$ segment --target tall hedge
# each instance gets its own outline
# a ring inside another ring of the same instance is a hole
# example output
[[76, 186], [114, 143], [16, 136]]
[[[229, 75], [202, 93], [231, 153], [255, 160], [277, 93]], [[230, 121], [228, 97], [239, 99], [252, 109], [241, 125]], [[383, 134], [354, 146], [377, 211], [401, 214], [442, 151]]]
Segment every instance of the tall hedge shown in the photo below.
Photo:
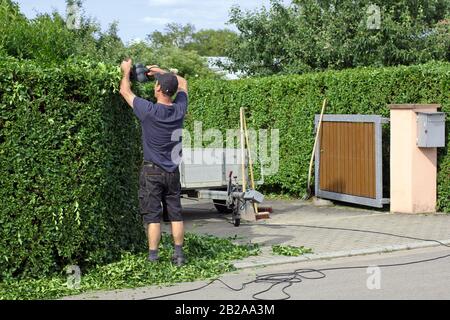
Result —
[[[122, 250], [141, 249], [144, 244], [144, 234], [137, 215], [137, 172], [142, 158], [139, 123], [116, 92], [120, 76], [117, 69], [100, 63], [68, 62], [57, 67], [49, 67], [3, 57], [0, 62], [0, 274], [2, 278], [14, 276], [40, 276], [59, 271], [65, 266], [72, 263], [84, 266], [107, 262], [117, 258]], [[232, 81], [203, 80], [190, 83], [190, 104], [186, 127], [192, 129], [193, 121], [203, 121], [203, 128], [237, 128], [239, 123], [239, 107], [247, 107], [249, 127], [280, 129], [280, 170], [276, 175], [266, 178], [266, 187], [299, 195], [305, 190], [309, 159], [313, 143], [314, 115], [320, 112], [322, 101], [326, 96], [330, 102], [326, 113], [363, 114], [379, 114], [389, 117], [388, 103], [440, 103], [447, 114], [447, 139], [449, 134], [450, 88], [450, 63], [433, 63], [421, 66], [375, 69], [360, 69], [293, 76], [270, 77]], [[439, 150], [438, 200], [440, 210], [450, 213], [450, 156], [446, 147]]]
[[[191, 83], [190, 98], [190, 114], [188, 125], [191, 129], [194, 121], [203, 121], [203, 129], [214, 128], [236, 128], [239, 124], [239, 107], [246, 107], [247, 111], [249, 126], [253, 128], [273, 128], [280, 129], [280, 164], [279, 173], [265, 179], [267, 188], [300, 195], [305, 191], [310, 157], [314, 141], [314, 115], [320, 113], [323, 99], [327, 97], [329, 102], [326, 112], [330, 114], [374, 114], [389, 117], [388, 104], [399, 103], [438, 103], [442, 105], [442, 109], [447, 115], [447, 139], [449, 133], [448, 129], [450, 121], [450, 63], [430, 63], [424, 65], [404, 67], [350, 69], [345, 71], [333, 71], [295, 76], [278, 76], [231, 81], [199, 81]], [[450, 158], [448, 147], [439, 149], [438, 172], [438, 209], [445, 212], [450, 212]]]
[[137, 166], [141, 160], [139, 142], [140, 130], [129, 107], [124, 105], [117, 93], [119, 70], [104, 65], [79, 62], [66, 63], [57, 67], [46, 67], [25, 61], [19, 62], [11, 58], [1, 58], [0, 66], [0, 276], [40, 276], [59, 271], [68, 264], [89, 265], [114, 260], [122, 250], [132, 250], [143, 243], [142, 226], [137, 219]]

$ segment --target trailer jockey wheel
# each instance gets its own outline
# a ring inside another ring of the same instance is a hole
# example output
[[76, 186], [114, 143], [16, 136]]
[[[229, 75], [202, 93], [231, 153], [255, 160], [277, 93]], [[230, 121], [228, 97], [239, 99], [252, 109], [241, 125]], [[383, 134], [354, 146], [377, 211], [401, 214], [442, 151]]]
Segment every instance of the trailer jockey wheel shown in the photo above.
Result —
[[234, 177], [234, 184], [233, 181], [233, 173], [231, 170], [228, 177], [228, 182], [227, 191], [228, 199], [226, 203], [228, 209], [231, 210], [233, 223], [234, 226], [237, 227], [239, 226], [241, 221], [240, 216], [240, 206], [241, 204], [239, 199], [232, 197], [232, 193], [240, 191], [239, 185], [238, 185], [237, 181], [237, 177], [238, 176]]
[[233, 224], [235, 227], [239, 227], [241, 222], [239, 209], [240, 205], [240, 201], [238, 199], [234, 199], [234, 200], [230, 206], [230, 207], [233, 211], [232, 220], [233, 218]]

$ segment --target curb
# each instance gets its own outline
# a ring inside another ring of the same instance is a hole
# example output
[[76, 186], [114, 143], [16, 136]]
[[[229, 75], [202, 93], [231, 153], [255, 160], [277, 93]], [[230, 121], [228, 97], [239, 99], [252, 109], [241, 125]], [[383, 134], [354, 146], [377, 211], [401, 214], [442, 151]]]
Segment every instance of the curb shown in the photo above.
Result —
[[[399, 245], [391, 245], [382, 247], [378, 247], [345, 251], [338, 251], [325, 253], [311, 254], [307, 254], [302, 256], [296, 257], [277, 256], [255, 257], [248, 258], [247, 261], [242, 261], [234, 263], [234, 267], [240, 270], [241, 269], [253, 268], [287, 264], [301, 262], [323, 260], [347, 257], [367, 255], [379, 253], [387, 253], [391, 252], [416, 249], [442, 246], [434, 241], [420, 241], [422, 242], [417, 242]], [[450, 245], [450, 239], [446, 240], [437, 240], [446, 245]]]

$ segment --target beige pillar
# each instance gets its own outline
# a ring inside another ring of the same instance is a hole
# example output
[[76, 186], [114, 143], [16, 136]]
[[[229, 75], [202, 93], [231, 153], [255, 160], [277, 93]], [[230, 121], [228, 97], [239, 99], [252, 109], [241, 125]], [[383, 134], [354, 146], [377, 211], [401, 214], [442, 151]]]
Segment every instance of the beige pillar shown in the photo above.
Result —
[[390, 165], [390, 204], [391, 212], [406, 213], [431, 213], [436, 211], [437, 157], [437, 148], [421, 148], [417, 147], [417, 117], [416, 112], [435, 112], [440, 106], [436, 105], [404, 104], [399, 105], [389, 105], [391, 117], [390, 126], [391, 126]]

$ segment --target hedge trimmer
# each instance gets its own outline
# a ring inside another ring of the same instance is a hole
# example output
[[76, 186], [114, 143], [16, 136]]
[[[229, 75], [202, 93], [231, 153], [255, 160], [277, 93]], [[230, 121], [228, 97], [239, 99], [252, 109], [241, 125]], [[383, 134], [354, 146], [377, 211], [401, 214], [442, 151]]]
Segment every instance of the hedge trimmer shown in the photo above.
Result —
[[[130, 78], [132, 81], [136, 81], [142, 83], [144, 83], [150, 81], [150, 79], [149, 75], [150, 69], [145, 66], [144, 65], [139, 63], [140, 64], [134, 64], [131, 71]], [[172, 68], [168, 70], [170, 71], [169, 72], [176, 74], [178, 74], [178, 69]]]

